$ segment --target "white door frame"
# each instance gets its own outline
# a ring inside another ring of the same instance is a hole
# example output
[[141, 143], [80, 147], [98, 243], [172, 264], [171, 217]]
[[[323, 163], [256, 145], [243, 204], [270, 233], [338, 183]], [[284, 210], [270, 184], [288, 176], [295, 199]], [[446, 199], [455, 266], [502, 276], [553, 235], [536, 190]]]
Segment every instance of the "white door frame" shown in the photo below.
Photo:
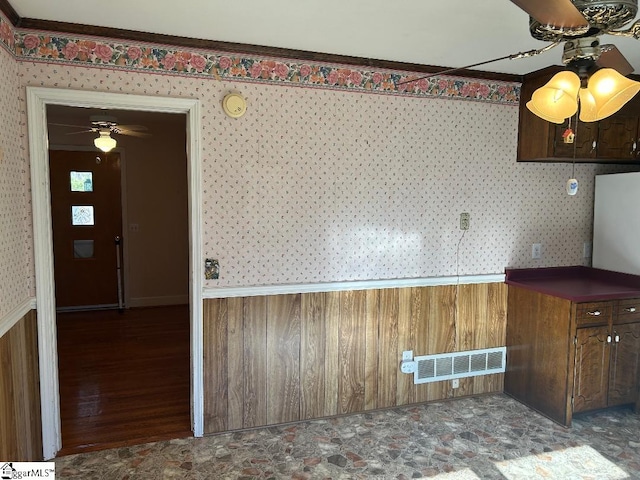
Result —
[[176, 113], [187, 115], [187, 149], [189, 228], [189, 289], [191, 325], [191, 411], [193, 434], [198, 437], [203, 435], [204, 404], [203, 389], [202, 266], [201, 163], [201, 108], [199, 100], [37, 87], [27, 87], [27, 104], [31, 181], [35, 267], [42, 426], [43, 454], [45, 459], [53, 459], [62, 446], [61, 433], [54, 276], [48, 156], [48, 139], [46, 113], [47, 105]]

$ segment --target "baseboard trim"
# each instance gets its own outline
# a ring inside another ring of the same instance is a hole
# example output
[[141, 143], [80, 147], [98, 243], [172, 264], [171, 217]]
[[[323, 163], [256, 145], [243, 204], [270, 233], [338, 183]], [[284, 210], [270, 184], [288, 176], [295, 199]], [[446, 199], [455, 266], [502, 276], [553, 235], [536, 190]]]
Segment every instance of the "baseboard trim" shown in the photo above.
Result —
[[0, 319], [0, 337], [4, 336], [10, 329], [32, 310], [36, 308], [36, 301], [35, 297], [29, 297], [20, 304], [6, 314], [4, 317]]
[[186, 293], [185, 295], [166, 296], [154, 297], [131, 297], [126, 307], [134, 308], [143, 307], [163, 306], [174, 305], [189, 304], [189, 297]]
[[288, 294], [328, 292], [358, 290], [437, 286], [464, 284], [501, 283], [505, 281], [505, 274], [487, 274], [483, 275], [436, 277], [406, 279], [374, 280], [339, 282], [304, 284], [236, 287], [204, 287], [203, 292], [203, 298], [219, 298], [242, 297]]

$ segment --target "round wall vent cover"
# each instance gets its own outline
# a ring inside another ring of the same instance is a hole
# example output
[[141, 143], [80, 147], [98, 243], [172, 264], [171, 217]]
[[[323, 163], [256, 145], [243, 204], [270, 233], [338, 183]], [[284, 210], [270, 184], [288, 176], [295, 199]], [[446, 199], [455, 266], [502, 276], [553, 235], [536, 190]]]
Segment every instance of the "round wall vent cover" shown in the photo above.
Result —
[[235, 93], [229, 93], [224, 97], [223, 102], [223, 109], [227, 115], [233, 118], [238, 118], [242, 116], [246, 111], [246, 101], [242, 95]]

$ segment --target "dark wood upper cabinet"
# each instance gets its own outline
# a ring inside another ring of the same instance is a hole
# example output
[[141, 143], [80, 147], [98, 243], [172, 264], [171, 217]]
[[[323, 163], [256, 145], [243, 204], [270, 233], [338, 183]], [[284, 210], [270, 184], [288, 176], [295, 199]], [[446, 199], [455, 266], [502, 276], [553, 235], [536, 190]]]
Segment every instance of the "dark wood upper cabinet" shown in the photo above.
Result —
[[614, 115], [598, 122], [598, 141], [597, 150], [599, 158], [608, 159], [638, 159], [638, 145], [639, 131], [638, 127], [639, 123], [639, 118], [630, 116]]
[[579, 122], [577, 126], [570, 125], [575, 133], [574, 143], [565, 143], [563, 134], [569, 126], [568, 122], [560, 125], [556, 124], [549, 124], [551, 129], [553, 129], [553, 134], [549, 136], [550, 143], [548, 149], [551, 157], [569, 159], [573, 159], [575, 151], [575, 159], [595, 159], [597, 150], [598, 140], [598, 124], [594, 123], [587, 123]]
[[597, 163], [636, 164], [640, 163], [640, 93], [617, 113], [598, 122], [585, 123], [580, 121], [575, 126], [575, 116], [572, 120], [571, 126], [576, 134], [575, 143], [564, 143], [563, 133], [569, 126], [568, 120], [563, 124], [550, 123], [536, 116], [527, 109], [526, 105], [535, 90], [548, 82], [551, 77], [561, 69], [554, 67], [526, 76], [522, 85], [519, 116], [517, 161], [526, 162], [567, 162], [586, 163]]

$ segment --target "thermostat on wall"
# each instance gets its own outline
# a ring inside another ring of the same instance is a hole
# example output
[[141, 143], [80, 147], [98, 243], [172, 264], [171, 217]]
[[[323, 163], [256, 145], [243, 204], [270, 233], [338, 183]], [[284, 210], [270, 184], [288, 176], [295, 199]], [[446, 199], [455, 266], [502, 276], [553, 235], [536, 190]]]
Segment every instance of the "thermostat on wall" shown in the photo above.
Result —
[[233, 118], [238, 118], [244, 115], [246, 111], [246, 101], [243, 96], [238, 93], [228, 93], [224, 98], [222, 103], [223, 109], [227, 115]]

